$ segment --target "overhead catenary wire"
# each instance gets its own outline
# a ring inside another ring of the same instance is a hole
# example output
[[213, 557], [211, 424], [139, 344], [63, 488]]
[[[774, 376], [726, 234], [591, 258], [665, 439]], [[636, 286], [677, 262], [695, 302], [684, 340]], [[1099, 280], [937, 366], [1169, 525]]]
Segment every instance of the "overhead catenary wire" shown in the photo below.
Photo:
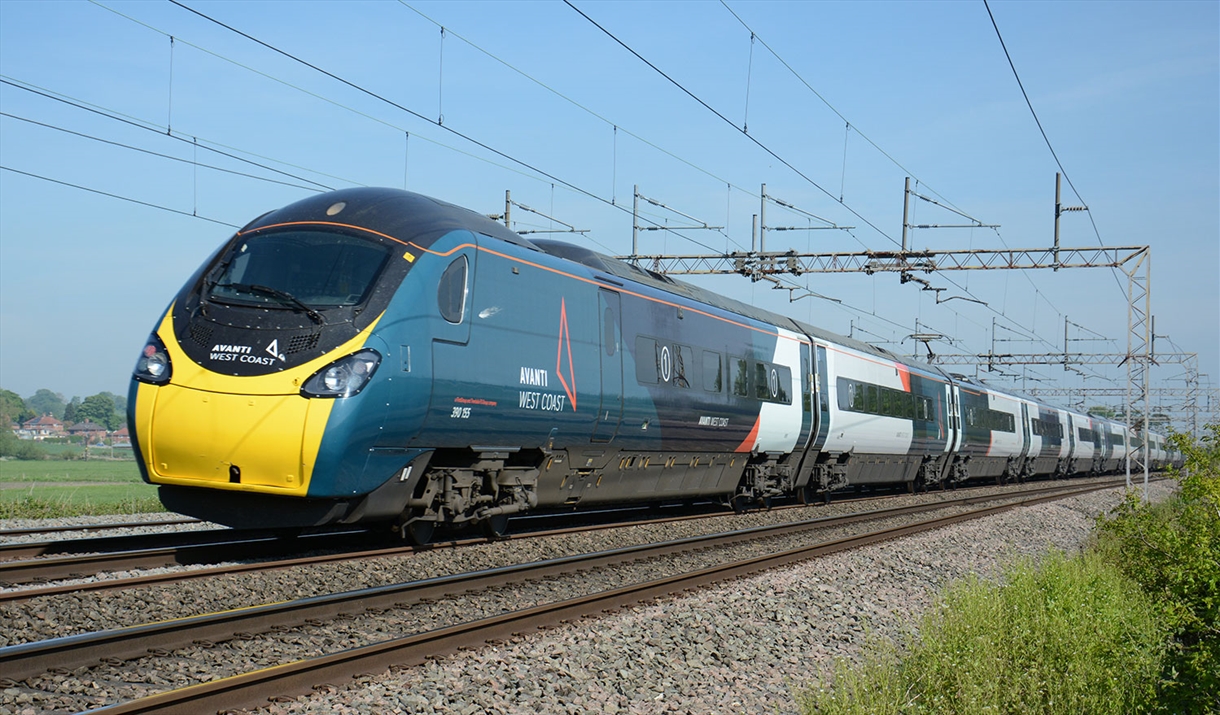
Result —
[[[837, 202], [862, 221], [896, 245], [902, 246], [900, 242], [890, 236], [850, 206], [840, 201], [830, 192], [755, 137], [747, 133], [720, 112], [657, 66], [577, 7], [571, 0], [564, 0], [565, 4], [619, 45], [700, 105], [724, 122], [741, 133], [760, 148], [812, 185], [832, 200]], [[951, 279], [946, 280], [962, 290], [961, 286]], [[989, 306], [988, 308], [1000, 315], [1004, 315]], [[854, 234], [847, 232], [859, 241]], [[1004, 316], [1008, 321], [1013, 319]], [[969, 295], [974, 296], [963, 289]]]
[[[425, 121], [432, 122], [421, 114], [410, 109], [402, 106], [392, 101], [387, 99], [376, 93], [366, 89], [335, 75], [304, 60], [284, 51], [277, 48], [263, 41], [253, 37], [247, 34], [229, 26], [224, 23], [214, 19], [198, 11], [191, 8], [176, 0], [171, 0], [172, 3], [185, 9], [197, 15], [226, 29], [249, 39], [261, 45], [295, 61], [309, 67], [314, 70], [333, 78], [340, 82], [369, 95], [409, 113], [416, 117]], [[615, 206], [615, 203], [612, 198], [609, 202], [603, 197], [598, 196], [592, 192], [584, 190], [579, 187], [575, 186], [575, 185], [552, 176], [533, 167], [525, 162], [516, 159], [505, 153], [490, 147], [477, 141], [470, 138], [459, 132], [454, 131], [451, 127], [441, 127], [444, 129], [452, 132], [457, 135], [493, 152], [510, 160], [511, 161], [515, 161], [524, 166], [532, 170], [537, 171], [545, 176], [547, 176], [572, 189], [591, 197], [601, 201], [604, 203], [608, 203], [613, 206]], [[706, 249], [715, 251], [705, 244], [684, 234], [678, 233], [676, 235], [680, 235], [683, 239], [696, 244]], [[829, 196], [829, 193], [827, 192], [819, 186], [817, 187]], [[869, 223], [865, 218], [857, 214], [861, 219], [867, 223]], [[437, 126], [441, 126], [440, 121], [434, 122]], [[656, 224], [663, 228], [665, 224]], [[601, 244], [594, 239], [590, 239], [596, 243]], [[410, 6], [403, 3], [406, 7], [410, 8]], [[855, 236], [849, 232], [849, 235]], [[647, 63], [647, 59], [643, 61]], [[814, 181], [814, 185], [817, 186], [817, 185]], [[727, 122], [731, 125], [733, 123]], [[858, 242], [859, 240], [857, 237], [856, 239]], [[892, 242], [893, 240], [891, 237], [890, 239]], [[443, 27], [440, 28], [444, 31]], [[884, 232], [880, 232], [884, 235]], [[849, 210], [851, 210], [849, 206]]]
[[[916, 180], [917, 184], [942, 200], [936, 201], [920, 195], [920, 199], [973, 221], [981, 223], [956, 206], [906, 167], [893, 156], [865, 134], [816, 89], [783, 57], [760, 36], [757, 31], [729, 6], [726, 0], [721, 0], [722, 5], [750, 34], [752, 43], [756, 40], [810, 92], [816, 97], [832, 112], [845, 123], [844, 158], [843, 174], [845, 178], [846, 166], [846, 138], [852, 129], [871, 146], [894, 165]], [[1023, 272], [1026, 279], [1039, 297], [1060, 316], [1064, 315], [1038, 287], [1032, 277]], [[1005, 248], [1010, 248], [997, 227], [993, 229], [997, 237]], [[977, 297], [951, 279], [945, 279], [977, 300]]]
[[622, 211], [627, 210], [593, 191], [566, 180], [471, 136], [443, 124], [438, 120], [432, 120], [421, 113], [351, 81], [212, 17], [177, 0], [169, 0], [170, 3], [282, 56], [330, 78], [356, 91], [375, 99], [456, 136], [484, 150], [520, 166], [572, 191]]
[[119, 200], [176, 214], [238, 229], [241, 226], [194, 213], [168, 207], [80, 185], [21, 170], [6, 166], [0, 165], [0, 169], [21, 175]]
[[[49, 91], [39, 87], [0, 75], [0, 84], [6, 85], [122, 123], [191, 145], [193, 140], [174, 134], [168, 134], [153, 124], [123, 116]], [[240, 156], [205, 145], [201, 145], [205, 150], [272, 172], [317, 186], [322, 190], [334, 190], [331, 186], [250, 160]]]
[[[1087, 207], [1088, 203], [1083, 198], [1075, 187], [1049, 139], [1026, 91], [990, 7], [988, 0], [982, 0], [1011, 70], [1042, 137], [1056, 164], [1078, 200]], [[1091, 211], [1086, 211], [1099, 245], [1105, 246]], [[1120, 291], [1126, 297], [1126, 292], [1116, 272], [1111, 270]]]
[[833, 194], [757, 138], [745, 132], [723, 114], [661, 69], [578, 8], [571, 0], [564, 0], [565, 4], [603, 33], [715, 116], [740, 133], [773, 158], [788, 168], [833, 201], [843, 207], [879, 234], [896, 245], [901, 245], [899, 241], [891, 236], [849, 205], [839, 200]]
[[[614, 198], [613, 200], [611, 195], [611, 199], [610, 204], [614, 203]], [[684, 239], [688, 239], [689, 241], [689, 237], [684, 237]], [[875, 311], [874, 314], [870, 314], [876, 316]], [[726, 235], [727, 238], [727, 232], [725, 235]], [[894, 324], [897, 325], [897, 323]], [[699, 242], [694, 242], [697, 243]], [[702, 245], [701, 243], [700, 245]], [[849, 125], [850, 127], [850, 124]], [[1049, 304], [1049, 301], [1048, 302]]]
[[[314, 186], [309, 186], [279, 180], [208, 164], [194, 160], [190, 160], [134, 146], [35, 120], [1, 111], [0, 116], [5, 117], [101, 143], [169, 160], [233, 175], [256, 180], [309, 191], [318, 192], [324, 190]], [[194, 148], [199, 148], [199, 144], [195, 143]]]

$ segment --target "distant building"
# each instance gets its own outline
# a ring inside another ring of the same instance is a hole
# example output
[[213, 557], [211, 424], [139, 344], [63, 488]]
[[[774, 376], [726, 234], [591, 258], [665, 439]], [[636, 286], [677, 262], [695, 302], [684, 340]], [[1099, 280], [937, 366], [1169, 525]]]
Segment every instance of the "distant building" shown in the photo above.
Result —
[[15, 432], [20, 439], [43, 440], [49, 437], [61, 437], [66, 434], [63, 422], [48, 414], [26, 421]]
[[111, 446], [116, 447], [129, 447], [131, 444], [129, 431], [127, 426], [124, 426], [110, 433]]
[[107, 434], [107, 429], [103, 426], [89, 421], [85, 421], [74, 424], [66, 430], [70, 436], [83, 436], [90, 442], [98, 442], [105, 438]]

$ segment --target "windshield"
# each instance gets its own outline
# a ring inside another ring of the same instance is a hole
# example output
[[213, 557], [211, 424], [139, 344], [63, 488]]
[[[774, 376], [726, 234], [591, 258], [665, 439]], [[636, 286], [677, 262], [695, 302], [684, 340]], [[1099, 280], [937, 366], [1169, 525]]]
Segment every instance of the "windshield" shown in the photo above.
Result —
[[220, 272], [209, 279], [208, 298], [222, 302], [310, 309], [359, 305], [366, 299], [389, 254], [389, 248], [373, 241], [343, 234], [318, 231], [284, 231], [242, 238], [235, 244], [219, 267]]

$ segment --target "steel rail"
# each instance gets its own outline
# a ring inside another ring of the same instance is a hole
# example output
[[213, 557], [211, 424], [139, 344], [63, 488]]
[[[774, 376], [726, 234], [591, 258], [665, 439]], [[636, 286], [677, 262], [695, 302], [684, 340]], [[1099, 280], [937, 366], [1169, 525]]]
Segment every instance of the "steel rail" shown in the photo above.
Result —
[[[268, 559], [255, 563], [234, 563], [182, 572], [162, 573], [78, 583], [0, 591], [0, 604], [24, 601], [41, 597], [169, 584], [188, 580], [240, 573], [290, 568], [298, 566], [372, 558], [399, 556], [425, 549], [458, 547], [485, 542], [484, 538], [476, 537], [433, 542], [425, 546], [397, 546], [381, 549], [297, 558], [276, 558], [274, 554], [263, 556]], [[90, 564], [69, 561], [58, 562], [42, 559], [7, 566], [0, 561], [0, 588], [53, 581], [57, 578], [76, 579], [100, 573], [108, 569], [123, 570], [180, 565], [184, 563], [206, 563], [206, 559], [198, 558], [184, 562], [171, 559], [167, 551], [150, 556], [143, 564], [118, 557], [112, 562], [97, 558]], [[542, 528], [535, 531], [506, 535], [504, 541], [577, 533], [585, 531], [673, 522], [686, 520], [736, 516], [722, 511], [715, 513], [700, 513], [626, 522], [601, 522], [557, 529]], [[888, 499], [895, 495], [887, 494], [879, 496], [857, 497], [834, 500], [834, 504], [848, 504]], [[794, 504], [774, 507], [772, 511], [821, 505]], [[83, 545], [92, 540], [81, 540], [67, 543]], [[540, 519], [557, 515], [539, 515]], [[1030, 489], [1020, 493], [1036, 493]], [[242, 559], [250, 557], [243, 553]]]
[[[352, 560], [388, 558], [412, 553], [427, 549], [454, 548], [486, 541], [483, 537], [458, 538], [417, 547], [413, 545], [281, 559], [272, 554], [261, 555], [265, 559], [251, 564], [244, 562], [227, 564], [199, 569], [102, 580], [85, 583], [70, 583], [0, 592], [0, 604], [23, 602], [27, 600], [71, 593], [99, 592], [161, 585], [254, 571], [269, 571], [309, 565]], [[143, 564], [118, 558], [109, 562], [104, 559], [95, 560], [87, 570], [81, 562], [40, 560], [21, 562], [24, 573], [13, 564], [14, 576], [6, 576], [4, 562], [0, 562], [0, 586], [11, 587], [19, 584], [42, 583], [62, 578], [81, 578], [110, 569], [124, 571], [143, 568], [180, 565], [184, 562], [202, 564], [208, 560], [199, 558], [188, 561], [172, 560], [164, 553], [150, 556]], [[624, 527], [652, 525], [697, 519], [737, 516], [726, 512], [711, 514], [689, 514], [626, 522], [599, 522], [588, 525], [557, 528], [541, 528], [537, 531], [509, 534], [504, 541]], [[874, 497], [859, 497], [835, 500], [836, 504], [851, 504], [893, 498], [893, 493]], [[796, 504], [777, 506], [772, 511], [807, 508], [814, 505]], [[259, 558], [257, 554], [248, 553], [235, 556], [232, 560]], [[1019, 493], [1036, 493], [1035, 490], [1023, 490]]]
[[170, 526], [200, 523], [200, 520], [192, 518], [174, 518], [167, 519], [144, 521], [103, 523], [55, 526], [44, 526], [4, 529], [0, 529], [0, 539], [15, 536], [24, 536], [42, 533], [52, 533], [102, 531], [136, 528]]
[[316, 658], [275, 666], [88, 711], [92, 715], [133, 715], [151, 713], [188, 715], [264, 705], [270, 697], [280, 698], [308, 693], [319, 684], [331, 685], [349, 680], [362, 673], [420, 664], [429, 658], [452, 654], [462, 649], [481, 647], [488, 642], [506, 639], [580, 618], [593, 617], [650, 600], [679, 595], [700, 588], [825, 555], [1004, 512], [1021, 506], [1067, 497], [1111, 487], [1096, 485], [989, 507], [762, 556], [522, 610], [400, 638], [396, 638]]
[[722, 547], [748, 541], [983, 502], [1004, 500], [1024, 502], [1040, 498], [1056, 498], [1065, 493], [1070, 496], [1122, 485], [1122, 480], [1111, 483], [1064, 486], [1033, 491], [1044, 496], [1031, 496], [1031, 492], [1002, 495], [976, 495], [955, 500], [866, 511], [842, 516], [832, 516], [628, 547], [537, 562], [307, 598], [293, 601], [245, 608], [124, 628], [45, 640], [0, 648], [0, 671], [13, 681], [31, 677], [54, 667], [72, 669], [115, 659], [133, 659], [146, 656], [151, 651], [168, 651], [202, 641], [214, 643], [240, 637], [378, 609], [397, 608], [444, 597], [457, 591], [475, 591], [533, 579], [539, 579], [698, 549]]
[[[201, 543], [189, 543], [191, 535], [200, 532], [187, 532], [159, 535], [165, 537], [181, 537], [176, 539], [151, 539], [155, 541], [178, 540], [186, 543], [176, 546], [165, 546], [80, 555], [58, 556], [0, 562], [0, 584], [7, 586], [63, 579], [81, 578], [110, 570], [127, 570], [256, 558], [271, 558], [316, 547], [308, 543], [309, 539], [327, 538], [326, 548], [349, 548], [368, 543], [372, 536], [364, 530], [350, 532], [303, 535], [288, 539], [270, 532], [250, 532], [224, 530], [206, 533], [218, 539]], [[81, 541], [105, 541], [109, 539], [91, 539]], [[142, 537], [117, 537], [126, 540]]]

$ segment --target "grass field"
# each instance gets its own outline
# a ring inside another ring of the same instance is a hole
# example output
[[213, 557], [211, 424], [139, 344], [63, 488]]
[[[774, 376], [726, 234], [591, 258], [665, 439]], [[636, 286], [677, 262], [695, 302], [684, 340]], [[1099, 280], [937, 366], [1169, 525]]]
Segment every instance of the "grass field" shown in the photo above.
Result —
[[76, 461], [46, 460], [32, 461], [0, 460], [0, 518], [52, 518], [66, 516], [153, 512], [163, 510], [156, 496], [156, 488], [141, 481], [135, 461]]

